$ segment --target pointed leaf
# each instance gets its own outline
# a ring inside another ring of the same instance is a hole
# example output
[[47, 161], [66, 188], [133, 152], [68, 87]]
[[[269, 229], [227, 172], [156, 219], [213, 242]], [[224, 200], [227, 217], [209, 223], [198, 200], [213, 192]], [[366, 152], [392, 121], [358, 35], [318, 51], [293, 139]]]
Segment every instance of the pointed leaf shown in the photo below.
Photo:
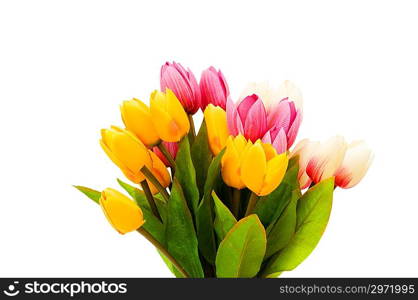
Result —
[[170, 199], [168, 203], [168, 211], [166, 231], [167, 249], [170, 254], [177, 260], [191, 277], [199, 278], [204, 277], [202, 266], [200, 262], [198, 250], [198, 244], [191, 214], [183, 194], [182, 188], [176, 178], [173, 181]]
[[206, 123], [203, 121], [200, 128], [195, 140], [191, 148], [191, 155], [196, 174], [196, 180], [200, 195], [204, 195], [204, 187], [209, 166], [212, 160], [213, 156], [208, 143], [207, 130]]
[[237, 222], [237, 221], [234, 216], [231, 212], [218, 197], [215, 192], [212, 192], [212, 196], [214, 200], [215, 214], [214, 228], [217, 235], [219, 241], [222, 241], [226, 235], [230, 230]]
[[311, 188], [299, 199], [297, 207], [297, 220], [296, 231], [292, 238], [289, 242], [286, 247], [270, 258], [268, 263], [263, 271], [263, 276], [266, 277], [274, 273], [292, 270], [300, 264], [314, 249], [322, 236], [328, 222], [331, 210], [332, 204], [334, 185], [334, 177], [323, 181]]
[[87, 187], [81, 186], [73, 186], [77, 189], [84, 194], [89, 198], [98, 204], [101, 196], [101, 192], [97, 191], [98, 190], [91, 189]]
[[243, 278], [253, 277], [258, 273], [265, 254], [266, 246], [266, 234], [263, 226], [256, 215], [254, 214], [238, 221], [228, 233], [220, 244], [216, 258], [216, 267], [217, 277], [237, 278], [238, 277]]

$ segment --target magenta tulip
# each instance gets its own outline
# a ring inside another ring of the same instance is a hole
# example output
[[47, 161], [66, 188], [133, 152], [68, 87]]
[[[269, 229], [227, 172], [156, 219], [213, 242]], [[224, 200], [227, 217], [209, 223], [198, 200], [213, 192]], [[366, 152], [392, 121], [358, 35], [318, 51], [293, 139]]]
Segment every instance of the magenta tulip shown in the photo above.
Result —
[[187, 70], [180, 64], [175, 62], [171, 63], [167, 62], [161, 67], [160, 81], [161, 91], [165, 91], [166, 87], [167, 88], [171, 89], [179, 100], [188, 114], [195, 114], [201, 105], [201, 95], [199, 86], [195, 77], [192, 72], [188, 68]]
[[201, 106], [203, 112], [208, 104], [221, 107], [225, 110], [226, 108], [226, 102], [229, 95], [229, 88], [225, 78], [221, 71], [218, 71], [212, 66], [202, 72], [202, 73], [199, 85], [202, 97]]
[[[163, 146], [164, 146], [175, 160], [177, 153], [178, 149], [178, 145], [177, 142], [168, 142], [162, 141]], [[152, 150], [161, 160], [167, 167], [170, 167], [171, 165], [168, 161], [164, 154], [163, 154], [157, 146], [154, 146]]]

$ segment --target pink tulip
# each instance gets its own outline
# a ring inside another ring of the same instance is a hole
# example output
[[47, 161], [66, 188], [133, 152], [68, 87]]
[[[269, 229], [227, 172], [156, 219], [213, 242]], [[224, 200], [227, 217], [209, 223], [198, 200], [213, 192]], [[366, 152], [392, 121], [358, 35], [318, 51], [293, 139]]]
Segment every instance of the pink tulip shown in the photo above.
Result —
[[225, 78], [221, 71], [218, 71], [212, 66], [207, 69], [203, 71], [201, 77], [199, 85], [202, 97], [201, 106], [203, 112], [208, 104], [212, 104], [215, 106], [221, 106], [225, 111], [226, 107], [226, 102], [229, 95], [229, 88]]
[[242, 134], [248, 139], [254, 142], [258, 139], [261, 139], [265, 134], [267, 130], [267, 115], [263, 103], [257, 95], [253, 94], [244, 98], [236, 106], [228, 97], [226, 108], [228, 128], [231, 134], [235, 136]]
[[342, 164], [346, 151], [347, 145], [343, 137], [337, 136], [330, 139], [324, 143], [320, 143], [312, 153], [308, 163], [306, 167], [306, 173], [311, 179], [315, 184], [323, 180], [334, 176], [336, 172]]
[[167, 62], [161, 67], [160, 81], [161, 91], [165, 91], [166, 87], [167, 88], [171, 89], [182, 104], [185, 110], [189, 114], [193, 114], [197, 112], [201, 105], [201, 95], [199, 86], [195, 77], [192, 72], [188, 68], [187, 70], [180, 64], [175, 62], [171, 63]]
[[[175, 142], [167, 142], [163, 141], [161, 142], [175, 160], [177, 154], [178, 148], [178, 144]], [[161, 152], [157, 146], [154, 146], [152, 150], [161, 160], [167, 167], [171, 166], [170, 164], [162, 152]]]
[[350, 188], [358, 184], [365, 175], [368, 169], [371, 164], [373, 159], [373, 155], [371, 151], [363, 141], [356, 141], [351, 143], [348, 147], [343, 161], [341, 165], [338, 169], [335, 174], [335, 184], [340, 187], [345, 189]]
[[304, 139], [297, 143], [292, 152], [291, 157], [299, 156], [299, 167], [298, 178], [301, 190], [309, 187], [312, 182], [311, 178], [310, 178], [306, 172], [306, 169], [309, 162], [313, 153], [314, 153], [320, 143], [318, 142], [311, 141], [307, 139]]

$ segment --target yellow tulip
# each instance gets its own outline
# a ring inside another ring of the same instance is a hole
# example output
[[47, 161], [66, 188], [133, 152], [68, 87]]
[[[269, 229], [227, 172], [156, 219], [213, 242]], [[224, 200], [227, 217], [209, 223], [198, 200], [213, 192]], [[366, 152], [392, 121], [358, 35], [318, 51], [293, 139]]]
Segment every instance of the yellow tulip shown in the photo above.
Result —
[[119, 192], [110, 188], [108, 188], [101, 192], [101, 197], [99, 201], [101, 207], [106, 217], [109, 222], [119, 233], [124, 234], [135, 230], [141, 227], [144, 223], [143, 214], [141, 209], [130, 199], [126, 196]]
[[241, 169], [241, 180], [249, 189], [259, 196], [263, 196], [271, 193], [275, 189], [276, 189], [282, 180], [286, 171], [288, 163], [288, 158], [286, 153], [284, 153], [277, 155], [276, 151], [271, 144], [264, 144], [258, 140], [253, 144], [248, 143], [248, 144], [242, 156]]
[[229, 134], [227, 123], [226, 112], [220, 107], [212, 105], [214, 104], [209, 104], [204, 112], [204, 116], [207, 128], [209, 145], [211, 150], [214, 155], [216, 155], [225, 147]]
[[235, 188], [240, 189], [244, 188], [245, 186], [241, 179], [241, 159], [244, 152], [247, 146], [247, 140], [241, 135], [236, 136], [234, 139], [231, 135], [228, 139], [226, 143], [226, 149], [221, 161], [222, 169], [221, 167], [221, 172], [223, 180], [227, 185]]
[[[168, 187], [171, 181], [170, 175], [165, 165], [155, 153], [149, 150], [149, 152], [152, 162], [152, 167], [150, 170], [164, 188]], [[159, 192], [159, 190], [148, 180], [146, 181], [148, 182], [151, 192], [153, 195]]]
[[124, 101], [120, 107], [122, 118], [127, 130], [128, 130], [135, 134], [146, 146], [150, 147], [154, 146], [159, 143], [160, 139], [153, 125], [152, 118], [149, 107], [139, 100], [134, 98], [134, 99], [128, 101]]
[[115, 126], [113, 126], [109, 129], [102, 129], [101, 134], [102, 138], [100, 141], [100, 145], [112, 161], [120, 168], [127, 178], [136, 183], [142, 182], [145, 178], [140, 170], [146, 165], [150, 170], [152, 166], [152, 161], [147, 148], [145, 146], [138, 138], [128, 131]]
[[168, 142], [177, 142], [189, 132], [190, 126], [188, 117], [183, 107], [173, 92], [167, 88], [165, 93], [159, 91], [155, 91], [151, 94], [150, 105], [150, 109], [154, 126], [155, 129], [161, 139]]

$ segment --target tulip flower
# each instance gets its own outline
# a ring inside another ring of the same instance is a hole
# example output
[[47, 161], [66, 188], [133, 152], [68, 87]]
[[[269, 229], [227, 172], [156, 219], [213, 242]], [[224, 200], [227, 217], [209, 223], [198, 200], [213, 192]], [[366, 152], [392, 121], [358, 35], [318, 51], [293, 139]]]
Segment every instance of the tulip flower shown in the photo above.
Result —
[[[155, 153], [150, 150], [149, 149], [149, 153], [152, 161], [152, 167], [149, 169], [161, 185], [164, 188], [168, 187], [171, 182], [170, 174], [169, 174], [167, 169], [165, 165]], [[151, 192], [153, 195], [158, 193], [159, 191], [152, 183], [152, 182], [147, 179]]]
[[241, 169], [241, 180], [252, 192], [259, 196], [263, 196], [269, 194], [278, 187], [282, 180], [286, 171], [288, 163], [288, 158], [286, 154], [287, 153], [277, 154], [275, 149], [269, 144], [264, 144], [258, 140], [253, 144], [249, 142], [242, 156]]
[[150, 169], [153, 163], [146, 147], [135, 135], [128, 131], [115, 126], [113, 126], [109, 129], [102, 129], [100, 144], [105, 152], [114, 163], [120, 168], [127, 178], [136, 183], [142, 182], [145, 178], [140, 170], [146, 165]]
[[334, 176], [343, 161], [346, 151], [347, 145], [343, 137], [337, 136], [330, 139], [324, 143], [320, 143], [316, 148], [311, 157], [308, 163], [306, 168], [306, 172], [313, 182], [317, 183], [323, 180]]
[[141, 227], [144, 223], [143, 214], [141, 209], [130, 199], [126, 196], [119, 192], [110, 188], [108, 188], [101, 192], [101, 196], [99, 202], [102, 209], [106, 217], [109, 222], [119, 233], [124, 234], [135, 230]]
[[366, 173], [373, 160], [373, 155], [371, 151], [363, 141], [356, 141], [351, 143], [348, 147], [343, 161], [341, 165], [338, 169], [335, 174], [335, 182], [336, 186], [347, 189], [352, 187], [359, 183]]
[[218, 71], [212, 66], [202, 72], [202, 73], [199, 85], [202, 97], [201, 107], [203, 112], [207, 106], [207, 105], [211, 104], [222, 107], [225, 111], [226, 107], [226, 102], [229, 95], [229, 88], [225, 78], [221, 71]]
[[[163, 141], [162, 143], [163, 145], [167, 150], [173, 159], [175, 159], [179, 148], [177, 143], [173, 142], [165, 142]], [[161, 160], [166, 166], [170, 167], [171, 165], [165, 156], [158, 147], [153, 147], [153, 151]]]
[[161, 67], [160, 81], [161, 91], [165, 92], [167, 88], [172, 90], [183, 106], [185, 110], [188, 114], [193, 114], [197, 112], [201, 105], [201, 94], [199, 86], [195, 77], [192, 72], [188, 68], [187, 70], [180, 64], [175, 62], [171, 63], [167, 62]]
[[173, 92], [167, 88], [165, 93], [159, 91], [155, 91], [151, 94], [150, 105], [150, 110], [151, 112], [153, 125], [161, 139], [168, 142], [177, 142], [189, 132], [190, 126], [188, 117], [181, 104]]
[[267, 115], [263, 104], [261, 100], [257, 95], [253, 94], [242, 99], [237, 106], [229, 99], [227, 101], [226, 114], [227, 112], [227, 122], [230, 133], [235, 136], [239, 134], [243, 134], [245, 138], [254, 142], [258, 139], [261, 139], [265, 134], [267, 130]]
[[241, 189], [245, 187], [245, 185], [241, 179], [241, 164], [242, 156], [247, 146], [247, 141], [241, 134], [236, 137], [230, 136], [227, 141], [226, 149], [222, 157], [221, 164], [221, 172], [223, 180], [227, 185], [233, 187], [237, 189]]
[[211, 150], [214, 155], [216, 155], [224, 148], [229, 135], [226, 118], [226, 113], [221, 107], [217, 107], [211, 104], [209, 104], [204, 112], [204, 117], [206, 124], [207, 128], [209, 145]]
[[151, 147], [159, 143], [160, 139], [153, 125], [152, 118], [149, 107], [139, 100], [134, 98], [134, 99], [128, 101], [124, 101], [120, 107], [122, 118], [127, 130], [128, 130], [135, 134], [146, 146]]
[[313, 153], [319, 145], [319, 142], [314, 142], [307, 139], [302, 140], [296, 145], [291, 154], [291, 157], [299, 156], [299, 165], [298, 178], [301, 189], [305, 189], [310, 185], [312, 181], [306, 172], [306, 168], [311, 157]]

